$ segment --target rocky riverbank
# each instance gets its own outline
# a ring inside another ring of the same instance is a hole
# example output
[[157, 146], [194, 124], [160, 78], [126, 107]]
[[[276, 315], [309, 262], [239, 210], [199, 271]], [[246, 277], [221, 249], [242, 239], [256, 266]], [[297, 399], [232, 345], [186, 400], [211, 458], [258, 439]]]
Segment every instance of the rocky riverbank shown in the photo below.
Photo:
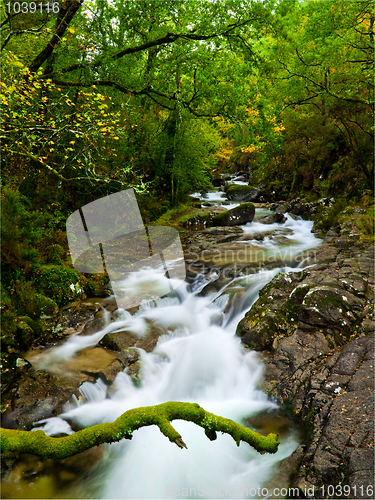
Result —
[[363, 492], [374, 483], [374, 430], [373, 426], [374, 404], [374, 318], [373, 305], [374, 287], [373, 248], [366, 247], [349, 234], [331, 229], [322, 244], [310, 258], [314, 266], [299, 272], [278, 275], [261, 291], [259, 299], [238, 326], [237, 331], [245, 345], [267, 353], [262, 388], [297, 415], [306, 426], [307, 432], [306, 440], [287, 461], [291, 466], [290, 477], [291, 484], [300, 488], [301, 492], [314, 490], [314, 498], [325, 498], [322, 486], [333, 485], [338, 487], [333, 498], [346, 498], [339, 495], [339, 485], [350, 485], [350, 498], [364, 498]]

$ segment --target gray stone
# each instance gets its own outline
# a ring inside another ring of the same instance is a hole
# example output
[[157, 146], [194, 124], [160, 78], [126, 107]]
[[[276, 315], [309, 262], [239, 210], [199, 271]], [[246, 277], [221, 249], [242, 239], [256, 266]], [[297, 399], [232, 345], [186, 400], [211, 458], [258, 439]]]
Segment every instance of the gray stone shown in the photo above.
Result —
[[285, 216], [281, 213], [276, 213], [271, 215], [263, 217], [258, 220], [258, 222], [265, 224], [283, 223], [287, 220]]

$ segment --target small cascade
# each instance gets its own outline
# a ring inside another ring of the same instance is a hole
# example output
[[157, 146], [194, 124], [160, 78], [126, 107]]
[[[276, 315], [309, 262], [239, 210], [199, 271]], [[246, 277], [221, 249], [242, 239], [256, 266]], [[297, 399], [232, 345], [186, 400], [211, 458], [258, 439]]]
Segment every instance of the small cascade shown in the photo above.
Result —
[[[199, 293], [208, 281], [206, 275], [198, 276], [192, 285], [182, 281], [175, 290], [163, 298], [143, 302], [137, 312], [120, 311], [117, 320], [107, 324], [100, 332], [84, 336], [74, 335], [64, 344], [53, 349], [43, 362], [48, 365], [60, 359], [69, 359], [84, 348], [95, 345], [109, 332], [128, 331], [141, 337], [147, 334], [151, 325], [163, 331], [153, 351], [148, 353], [139, 348], [141, 367], [138, 384], [126, 372], [118, 373], [110, 392], [100, 379], [96, 384], [84, 383], [80, 389], [82, 397], [67, 406], [61, 417], [44, 420], [37, 425], [48, 434], [73, 433], [72, 428], [80, 428], [114, 420], [128, 409], [171, 401], [197, 402], [206, 410], [242, 423], [248, 418], [261, 412], [274, 411], [278, 406], [257, 388], [264, 368], [259, 355], [244, 348], [235, 333], [238, 322], [257, 299], [261, 288], [278, 273], [293, 271], [288, 267], [281, 267], [235, 278], [218, 292], [203, 296]], [[274, 455], [261, 455], [243, 442], [238, 448], [230, 436], [220, 434], [215, 442], [208, 441], [202, 429], [189, 422], [176, 421], [172, 424], [181, 434], [189, 449], [180, 450], [153, 427], [143, 428], [134, 433], [133, 439], [105, 446], [107, 450], [100, 463], [84, 481], [95, 498], [138, 499], [158, 499], [187, 497], [194, 498], [263, 498], [259, 491], [272, 477], [275, 464], [292, 453], [298, 445], [298, 436], [292, 431], [282, 436], [279, 451]], [[249, 241], [275, 253], [289, 252], [292, 256], [321, 243], [311, 233], [312, 222], [295, 220], [288, 216], [286, 223], [266, 225], [256, 222], [242, 226], [246, 235], [256, 236], [267, 231], [263, 238]], [[165, 279], [162, 269], [142, 269], [122, 282], [127, 294], [139, 293], [139, 286], [157, 290]], [[237, 285], [246, 290], [235, 300], [229, 301], [228, 287]]]

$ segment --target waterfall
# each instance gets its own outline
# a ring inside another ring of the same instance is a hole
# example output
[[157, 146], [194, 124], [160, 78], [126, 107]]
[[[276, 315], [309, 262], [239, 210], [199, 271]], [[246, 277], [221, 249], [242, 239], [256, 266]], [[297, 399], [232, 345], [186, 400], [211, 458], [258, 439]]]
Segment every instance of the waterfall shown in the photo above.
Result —
[[[199, 293], [205, 282], [201, 275], [193, 286], [181, 281], [178, 287], [166, 297], [142, 303], [138, 311], [132, 315], [123, 310], [117, 320], [106, 325], [101, 331], [90, 336], [73, 336], [64, 344], [53, 349], [43, 363], [53, 363], [55, 359], [71, 358], [81, 349], [94, 345], [107, 333], [125, 330], [143, 336], [148, 333], [151, 324], [163, 331], [153, 352], [148, 353], [139, 348], [141, 365], [138, 384], [126, 371], [118, 374], [109, 393], [101, 380], [94, 384], [87, 382], [81, 387], [82, 399], [70, 404], [60, 417], [43, 421], [43, 430], [50, 435], [73, 432], [69, 425], [73, 423], [80, 428], [114, 420], [128, 409], [171, 401], [197, 402], [207, 411], [244, 423], [244, 419], [277, 408], [276, 403], [268, 398], [258, 387], [264, 366], [258, 354], [244, 348], [235, 333], [237, 323], [256, 300], [260, 289], [280, 271], [289, 272], [289, 267], [260, 271], [247, 277], [235, 278], [230, 284], [239, 283], [247, 289], [228, 309], [227, 285], [218, 292], [203, 296]], [[134, 432], [133, 439], [106, 446], [105, 456], [85, 481], [94, 498], [164, 499], [185, 497], [194, 498], [265, 498], [262, 490], [273, 475], [275, 464], [292, 453], [298, 445], [298, 436], [291, 431], [282, 437], [278, 452], [274, 455], [261, 455], [244, 442], [238, 447], [229, 435], [219, 435], [216, 441], [209, 441], [200, 427], [186, 421], [173, 421], [174, 425], [189, 449], [181, 450], [167, 440], [156, 427], [146, 427]], [[273, 231], [282, 227], [288, 229], [289, 246], [297, 252], [320, 244], [311, 233], [311, 223], [289, 218], [284, 225], [276, 224], [267, 226], [267, 231]], [[165, 278], [162, 270], [144, 269], [138, 272], [149, 287], [158, 287]], [[281, 253], [285, 247], [278, 246], [271, 237], [258, 243]], [[265, 226], [256, 222], [243, 227], [246, 233], [265, 231]], [[130, 276], [124, 286], [129, 294], [139, 281], [136, 276]]]

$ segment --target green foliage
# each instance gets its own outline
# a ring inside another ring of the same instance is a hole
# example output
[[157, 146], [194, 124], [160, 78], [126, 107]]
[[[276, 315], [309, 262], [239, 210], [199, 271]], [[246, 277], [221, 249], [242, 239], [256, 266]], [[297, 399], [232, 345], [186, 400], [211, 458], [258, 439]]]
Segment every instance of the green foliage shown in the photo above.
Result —
[[322, 206], [318, 208], [317, 213], [313, 215], [315, 220], [314, 229], [325, 232], [332, 228], [341, 227], [341, 234], [348, 234], [359, 235], [359, 239], [368, 243], [374, 243], [374, 226], [375, 222], [374, 205], [372, 200], [368, 200], [368, 195], [362, 196], [362, 203], [360, 207], [344, 198], [340, 198], [330, 207], [326, 207]]
[[80, 274], [64, 265], [66, 237], [61, 238], [61, 233], [48, 226], [48, 215], [39, 211], [31, 210], [29, 200], [20, 194], [18, 190], [5, 186], [2, 192], [2, 202], [1, 206], [2, 218], [2, 256], [1, 263], [2, 269], [1, 284], [2, 306], [2, 345], [5, 350], [9, 348], [24, 350], [30, 347], [34, 339], [38, 337], [46, 326], [42, 317], [55, 316], [59, 308], [80, 296], [82, 292], [80, 288]]
[[7, 267], [14, 271], [20, 267], [29, 268], [31, 264], [38, 262], [38, 253], [34, 246], [41, 241], [43, 234], [43, 218], [38, 212], [28, 210], [26, 205], [27, 201], [25, 197], [22, 197], [18, 191], [13, 189], [6, 185], [2, 190], [1, 201], [2, 239], [2, 266], [6, 276], [9, 280], [9, 271]]
[[62, 259], [66, 256], [66, 252], [62, 246], [58, 244], [52, 244], [48, 246], [47, 246], [44, 253], [46, 261], [50, 262], [52, 264], [62, 265]]
[[340, 217], [345, 208], [349, 205], [345, 199], [341, 198], [334, 203], [332, 207], [328, 207], [324, 206], [318, 207], [317, 212], [314, 217], [316, 220], [314, 227], [319, 230], [326, 231], [330, 229], [338, 226], [340, 221]]
[[374, 207], [369, 208], [365, 213], [356, 219], [356, 226], [361, 233], [362, 237], [362, 240], [366, 240], [373, 243], [374, 241]]
[[242, 163], [246, 163], [253, 173], [253, 182], [265, 181], [271, 185], [281, 199], [299, 194], [315, 197], [343, 194], [358, 200], [364, 191], [373, 189], [373, 108], [372, 73], [374, 42], [373, 6], [371, 2], [337, 1], [292, 2], [285, 0], [277, 3], [270, 23], [263, 28], [263, 34], [254, 42], [254, 48], [261, 61], [250, 77], [253, 87], [253, 97], [247, 106], [240, 127], [236, 126], [231, 132], [235, 139], [237, 152], [232, 154], [232, 159], [241, 154]]
[[[78, 297], [79, 275], [67, 267], [66, 218], [76, 209], [100, 197], [132, 187], [138, 195], [145, 222], [188, 224], [194, 221], [205, 221], [209, 216], [192, 213], [187, 197], [190, 192], [210, 189], [214, 172], [226, 169], [247, 170], [252, 176], [252, 185], [265, 180], [281, 199], [301, 194], [313, 198], [340, 194], [348, 199], [372, 198], [373, 187], [372, 166], [373, 159], [372, 77], [374, 25], [371, 1], [260, 2], [229, 0], [218, 2], [194, 1], [86, 0], [78, 10], [78, 3], [69, 1], [60, 4], [66, 16], [60, 26], [55, 16], [21, 15], [4, 19], [1, 138], [4, 186], [2, 197], [2, 277], [7, 303], [3, 323], [8, 338], [15, 335], [18, 316], [27, 314], [35, 320]], [[364, 236], [372, 239], [371, 216], [365, 213], [356, 221]], [[334, 211], [320, 214], [325, 228], [340, 218]], [[80, 280], [90, 295], [99, 293], [94, 284]], [[164, 213], [182, 202], [181, 210]]]
[[82, 291], [79, 283], [80, 277], [79, 273], [76, 271], [63, 266], [50, 264], [50, 265], [39, 266], [33, 270], [33, 284], [35, 288], [46, 296], [51, 298], [60, 307], [64, 306], [81, 295]]
[[38, 319], [42, 315], [46, 315], [50, 316], [56, 314], [58, 311], [57, 303], [49, 297], [41, 293], [36, 291], [33, 282], [21, 282], [16, 284], [15, 304], [20, 312], [29, 316], [34, 319]]

